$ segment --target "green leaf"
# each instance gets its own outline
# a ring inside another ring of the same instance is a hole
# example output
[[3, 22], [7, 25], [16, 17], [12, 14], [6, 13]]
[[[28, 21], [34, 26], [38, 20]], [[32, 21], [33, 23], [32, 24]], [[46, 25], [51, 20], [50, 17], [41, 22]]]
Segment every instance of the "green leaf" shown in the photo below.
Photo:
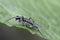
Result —
[[[15, 26], [20, 28], [24, 28], [30, 31], [32, 34], [37, 34], [45, 38], [47, 38], [48, 40], [60, 40], [60, 20], [59, 17], [60, 17], [60, 1], [59, 0], [0, 0], [0, 22], [4, 23], [4, 24], [6, 24], [11, 27], [11, 26]], [[35, 22], [36, 21], [36, 23], [38, 23], [41, 26], [39, 28], [41, 32], [41, 33], [40, 32], [34, 31], [32, 29], [30, 29], [24, 26], [19, 25], [19, 22], [15, 21], [15, 19], [10, 20], [11, 21], [5, 22], [7, 20], [12, 17], [17, 16], [17, 15], [22, 16], [23, 15], [24, 16], [30, 17], [33, 18]], [[43, 33], [41, 34], [41, 33]]]

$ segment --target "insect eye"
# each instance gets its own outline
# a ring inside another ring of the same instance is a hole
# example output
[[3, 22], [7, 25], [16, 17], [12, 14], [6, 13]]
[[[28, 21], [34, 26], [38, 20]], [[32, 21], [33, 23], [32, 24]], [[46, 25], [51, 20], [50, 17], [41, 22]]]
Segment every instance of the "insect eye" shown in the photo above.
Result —
[[21, 18], [18, 16], [16, 16], [16, 20], [19, 20]]
[[16, 18], [19, 18], [19, 16], [16, 16]]

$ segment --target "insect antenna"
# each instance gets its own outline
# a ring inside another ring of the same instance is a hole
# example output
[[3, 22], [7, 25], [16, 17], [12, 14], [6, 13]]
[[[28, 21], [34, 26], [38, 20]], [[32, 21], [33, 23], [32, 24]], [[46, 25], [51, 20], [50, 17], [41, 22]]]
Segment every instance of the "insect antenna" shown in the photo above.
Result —
[[17, 17], [13, 17], [5, 21], [7, 22], [12, 19]]

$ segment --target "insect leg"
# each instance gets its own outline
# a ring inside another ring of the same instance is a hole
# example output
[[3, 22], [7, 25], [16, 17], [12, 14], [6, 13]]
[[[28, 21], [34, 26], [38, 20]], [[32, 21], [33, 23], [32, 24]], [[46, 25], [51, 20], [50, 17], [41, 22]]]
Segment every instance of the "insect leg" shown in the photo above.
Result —
[[34, 24], [34, 21], [30, 16], [29, 20], [31, 20]]
[[23, 21], [20, 21], [22, 26], [24, 26], [25, 25]]

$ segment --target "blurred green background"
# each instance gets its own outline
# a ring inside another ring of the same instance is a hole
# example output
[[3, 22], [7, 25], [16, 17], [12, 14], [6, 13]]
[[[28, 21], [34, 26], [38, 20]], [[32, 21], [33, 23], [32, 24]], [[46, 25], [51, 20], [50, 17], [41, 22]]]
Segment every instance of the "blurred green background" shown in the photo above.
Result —
[[[11, 27], [11, 26], [15, 26], [21, 28], [25, 28], [31, 32], [33, 34], [37, 34], [42, 37], [47, 38], [49, 40], [60, 40], [60, 18], [59, 20], [60, 14], [60, 0], [0, 0], [0, 22], [1, 22], [5, 24], [6, 24]], [[21, 15], [33, 18], [36, 22], [37, 23], [42, 26], [40, 27], [39, 28], [42, 33], [44, 35], [42, 36], [39, 32], [35, 33], [37, 32], [23, 26], [20, 26], [18, 22], [17, 22], [13, 19], [8, 22], [4, 22], [7, 20], [12, 17], [17, 16], [17, 15], [21, 16]]]

